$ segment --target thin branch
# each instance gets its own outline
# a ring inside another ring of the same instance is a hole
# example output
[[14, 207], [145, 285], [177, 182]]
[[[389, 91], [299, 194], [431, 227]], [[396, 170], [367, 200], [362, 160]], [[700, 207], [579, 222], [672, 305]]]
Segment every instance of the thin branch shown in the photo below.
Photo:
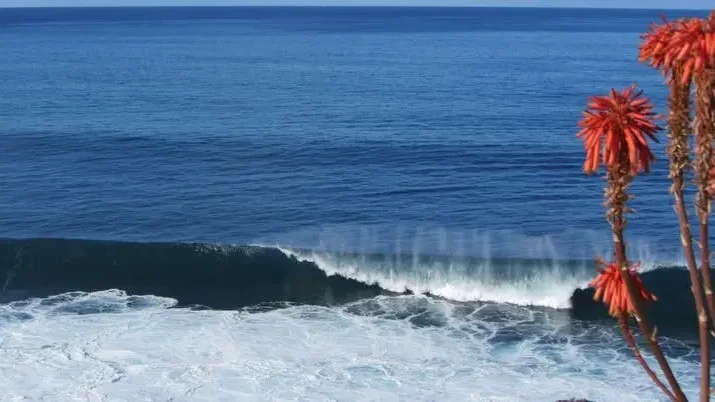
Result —
[[627, 323], [627, 314], [622, 313], [618, 320], [622, 333], [627, 344], [640, 364], [655, 384], [673, 401], [677, 401], [676, 397], [673, 394], [650, 367], [647, 362], [643, 357]]

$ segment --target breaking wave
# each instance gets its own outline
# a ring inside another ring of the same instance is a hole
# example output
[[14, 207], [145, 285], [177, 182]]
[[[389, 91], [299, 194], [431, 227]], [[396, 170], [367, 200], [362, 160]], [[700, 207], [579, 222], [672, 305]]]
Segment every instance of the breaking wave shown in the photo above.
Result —
[[[287, 303], [326, 305], [339, 305], [377, 296], [418, 293], [458, 302], [483, 302], [568, 310], [573, 317], [590, 320], [606, 318], [605, 309], [591, 300], [592, 291], [585, 286], [594, 273], [592, 261], [570, 260], [484, 258], [389, 254], [333, 253], [255, 245], [238, 246], [194, 243], [138, 243], [56, 239], [0, 240], [0, 299], [3, 303], [76, 291], [89, 292], [120, 288], [130, 294], [146, 294], [176, 299], [179, 306], [197, 305], [215, 309], [231, 309], [270, 303]], [[681, 267], [650, 264], [643, 276], [645, 284], [658, 295], [660, 300], [651, 310], [661, 324], [664, 320], [678, 328], [690, 328], [695, 321], [686, 273]]]

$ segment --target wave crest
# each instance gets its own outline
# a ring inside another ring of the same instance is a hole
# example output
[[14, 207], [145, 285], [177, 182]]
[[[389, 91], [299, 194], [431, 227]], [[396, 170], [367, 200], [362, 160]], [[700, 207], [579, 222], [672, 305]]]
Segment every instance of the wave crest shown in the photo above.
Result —
[[277, 246], [286, 256], [313, 263], [329, 275], [338, 275], [354, 279], [367, 284], [374, 284], [391, 291], [429, 294], [457, 301], [481, 301], [563, 309], [570, 307], [570, 299], [575, 289], [585, 286], [593, 269], [587, 261], [560, 262], [549, 260], [506, 259], [444, 258], [414, 255], [408, 256], [377, 254], [370, 255], [345, 253], [337, 254], [295, 250]]
[[[120, 289], [131, 295], [154, 295], [178, 301], [177, 306], [199, 305], [216, 309], [231, 309], [288, 303], [323, 305], [341, 305], [382, 295], [392, 296], [404, 293], [419, 293], [459, 302], [488, 302], [567, 310], [573, 318], [588, 320], [608, 318], [604, 307], [592, 301], [593, 291], [585, 286], [594, 273], [592, 262], [583, 260], [507, 259], [386, 254], [334, 253], [276, 247], [170, 243], [131, 243], [56, 239], [0, 240], [0, 304], [78, 291], [91, 292]], [[659, 298], [650, 311], [659, 327], [680, 328], [688, 332], [694, 331], [696, 323], [687, 273], [682, 267], [662, 267], [652, 264], [644, 269], [643, 281]]]

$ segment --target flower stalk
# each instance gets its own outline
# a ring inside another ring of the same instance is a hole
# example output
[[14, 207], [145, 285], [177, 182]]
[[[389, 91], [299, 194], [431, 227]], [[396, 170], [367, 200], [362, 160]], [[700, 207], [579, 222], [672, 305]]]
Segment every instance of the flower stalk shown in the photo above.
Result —
[[[710, 342], [708, 330], [708, 311], [711, 321], [715, 324], [715, 302], [713, 298], [710, 266], [708, 221], [711, 210], [713, 183], [713, 139], [715, 128], [714, 110], [715, 84], [713, 69], [715, 61], [715, 11], [706, 19], [688, 18], [653, 26], [643, 37], [638, 59], [662, 71], [667, 78], [670, 89], [669, 107], [670, 111], [668, 124], [670, 141], [667, 151], [670, 161], [671, 192], [675, 200], [675, 210], [679, 220], [681, 242], [690, 278], [697, 317], [701, 351], [700, 401], [708, 402], [712, 391], [710, 385]], [[697, 193], [695, 212], [699, 223], [700, 272], [698, 268], [692, 243], [692, 235], [684, 199], [685, 175], [690, 166], [689, 128], [690, 116], [690, 85], [694, 79], [696, 84], [695, 99], [695, 128], [696, 140], [694, 168]]]
[[[633, 279], [629, 272], [629, 265], [626, 252], [626, 245], [624, 237], [624, 230], [626, 222], [623, 214], [628, 210], [626, 204], [629, 197], [627, 190], [632, 178], [628, 164], [627, 154], [622, 152], [617, 166], [609, 169], [608, 176], [609, 184], [607, 194], [610, 209], [607, 215], [612, 228], [616, 263], [620, 268], [621, 277], [625, 285], [629, 302], [632, 309], [630, 313], [634, 318], [669, 384], [672, 392], [664, 392], [675, 401], [686, 401], [686, 398], [676, 378], [665, 357], [652, 328], [646, 318], [642, 304], [642, 298], [633, 282]], [[640, 363], [649, 375], [653, 372], [644, 360]], [[653, 375], [651, 378], [655, 378], [655, 383], [660, 386], [662, 382]], [[634, 353], [638, 359], [638, 354]]]
[[[609, 313], [615, 317], [633, 316], [670, 386], [664, 393], [675, 401], [686, 401], [685, 396], [666, 359], [653, 330], [645, 316], [643, 302], [656, 299], [644, 289], [634, 269], [630, 265], [627, 257], [624, 233], [626, 223], [625, 214], [631, 212], [627, 204], [630, 198], [627, 190], [635, 175], [642, 171], [649, 171], [651, 163], [655, 158], [646, 139], [656, 140], [655, 133], [661, 129], [653, 122], [656, 117], [651, 104], [634, 85], [619, 92], [612, 90], [608, 96], [592, 97], [580, 123], [582, 130], [576, 135], [583, 140], [586, 152], [585, 173], [596, 172], [602, 161], [606, 167], [608, 184], [605, 194], [606, 217], [611, 227], [614, 244], [615, 263], [602, 270], [591, 285], [596, 287], [595, 299], [602, 297], [605, 304], [610, 304]], [[653, 377], [656, 384], [663, 385], [644, 360], [639, 359], [646, 372]], [[624, 331], [628, 343], [630, 331]], [[638, 359], [637, 347], [634, 353]]]
[[[711, 387], [711, 353], [709, 331], [711, 323], [715, 327], [715, 297], [713, 290], [709, 244], [709, 220], [715, 195], [715, 63], [715, 10], [706, 18], [682, 18], [672, 22], [663, 19], [663, 25], [652, 24], [643, 36], [639, 51], [639, 60], [662, 72], [669, 86], [668, 147], [670, 188], [679, 225], [680, 239], [687, 266], [696, 311], [700, 346], [700, 402], [707, 402], [714, 391]], [[624, 337], [637, 359], [654, 382], [668, 397], [676, 401], [687, 401], [643, 313], [643, 302], [656, 299], [643, 286], [634, 269], [628, 262], [624, 237], [628, 197], [627, 189], [635, 175], [642, 170], [648, 171], [650, 162], [653, 158], [646, 140], [655, 140], [652, 107], [646, 99], [630, 90], [619, 93], [612, 91], [609, 97], [593, 97], [580, 123], [582, 129], [577, 136], [583, 139], [586, 152], [585, 172], [590, 174], [597, 170], [602, 159], [607, 168], [608, 187], [606, 193], [607, 218], [612, 228], [615, 262], [602, 269], [590, 286], [597, 288], [593, 298], [609, 305], [609, 313], [618, 320]], [[634, 317], [667, 379], [670, 389], [660, 380], [642, 357], [628, 324], [629, 314]], [[685, 202], [686, 178], [691, 168], [694, 174], [696, 194], [695, 211], [698, 224], [699, 268], [693, 244], [693, 236]], [[695, 88], [693, 125], [695, 137], [694, 151], [690, 146], [691, 126], [691, 87], [694, 83]]]
[[[670, 113], [668, 124], [670, 141], [667, 150], [670, 161], [670, 177], [673, 182], [671, 189], [675, 202], [675, 209], [680, 228], [680, 239], [691, 283], [691, 288], [697, 313], [699, 339], [701, 347], [701, 401], [709, 401], [710, 377], [710, 344], [708, 331], [707, 312], [705, 305], [705, 296], [708, 290], [703, 291], [692, 242], [692, 235], [684, 199], [685, 175], [689, 165], [690, 153], [688, 138], [689, 112], [689, 99], [690, 85], [681, 81], [681, 68], [675, 68], [669, 83], [671, 90], [669, 103]], [[702, 271], [706, 287], [710, 277]], [[700, 225], [701, 240], [703, 234], [703, 230], [707, 231], [707, 226]], [[710, 301], [712, 301], [712, 292], [710, 292]], [[699, 244], [703, 247], [702, 239]], [[707, 242], [703, 245], [707, 247]]]
[[665, 394], [673, 401], [677, 400], [675, 396], [668, 388], [658, 377], [656, 373], [652, 370], [642, 355], [628, 324], [628, 316], [623, 313], [618, 316], [618, 322], [625, 340], [631, 350], [638, 361], [651, 379], [658, 387]]
[[713, 169], [713, 140], [715, 136], [715, 68], [707, 68], [695, 76], [695, 121], [696, 155], [695, 163], [696, 183], [698, 187], [697, 206], [697, 212], [699, 220], [700, 266], [711, 319], [715, 324], [715, 300], [713, 296], [709, 244], [709, 220], [712, 210], [712, 195], [709, 188], [711, 186], [710, 173]]

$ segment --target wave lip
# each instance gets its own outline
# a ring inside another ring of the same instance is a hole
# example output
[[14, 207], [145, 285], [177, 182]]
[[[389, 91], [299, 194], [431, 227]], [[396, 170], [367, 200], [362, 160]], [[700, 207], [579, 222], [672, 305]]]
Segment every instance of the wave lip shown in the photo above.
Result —
[[433, 295], [456, 301], [477, 301], [503, 303], [527, 306], [539, 306], [560, 309], [571, 308], [571, 296], [575, 290], [586, 285], [591, 270], [585, 262], [559, 262], [544, 260], [503, 259], [499, 260], [442, 258], [422, 256], [401, 256], [322, 253], [313, 251], [302, 251], [278, 246], [274, 247], [289, 257], [312, 263], [329, 275], [339, 275], [368, 284], [373, 284], [394, 292], [410, 292]]
[[[276, 303], [310, 304], [328, 306], [341, 305], [378, 296], [393, 296], [404, 293], [420, 293], [457, 302], [485, 302], [567, 310], [570, 316], [579, 320], [608, 320], [605, 308], [592, 300], [593, 291], [585, 286], [594, 273], [591, 261], [535, 259], [491, 259], [387, 254], [333, 253], [278, 247], [172, 243], [138, 243], [57, 239], [0, 239], [0, 304], [75, 292], [94, 292], [120, 289], [130, 295], [150, 295], [175, 300], [177, 307], [198, 305], [214, 309], [269, 308]], [[655, 324], [664, 330], [669, 328], [691, 333], [697, 329], [687, 272], [681, 267], [658, 267], [654, 265], [643, 271], [644, 284], [660, 298], [649, 310]], [[95, 305], [90, 299], [77, 306], [78, 311]], [[22, 319], [22, 314], [11, 313], [8, 319]], [[122, 305], [107, 305], [101, 308], [122, 309]]]
[[[587, 287], [594, 274], [594, 261], [563, 260], [447, 258], [423, 256], [372, 255], [341, 253], [326, 253], [307, 250], [298, 250], [277, 246], [277, 250], [294, 259], [312, 263], [330, 275], [352, 278], [367, 284], [374, 284], [394, 292], [410, 292], [430, 295], [459, 302], [489, 302], [539, 308], [566, 310], [571, 318], [586, 321], [602, 321], [611, 326], [612, 321], [604, 305], [593, 301], [594, 289]], [[644, 284], [658, 296], [659, 300], [648, 307], [648, 315], [664, 334], [673, 335], [683, 339], [691, 339], [697, 330], [688, 274], [682, 266], [651, 262], [644, 264], [641, 270]]]

